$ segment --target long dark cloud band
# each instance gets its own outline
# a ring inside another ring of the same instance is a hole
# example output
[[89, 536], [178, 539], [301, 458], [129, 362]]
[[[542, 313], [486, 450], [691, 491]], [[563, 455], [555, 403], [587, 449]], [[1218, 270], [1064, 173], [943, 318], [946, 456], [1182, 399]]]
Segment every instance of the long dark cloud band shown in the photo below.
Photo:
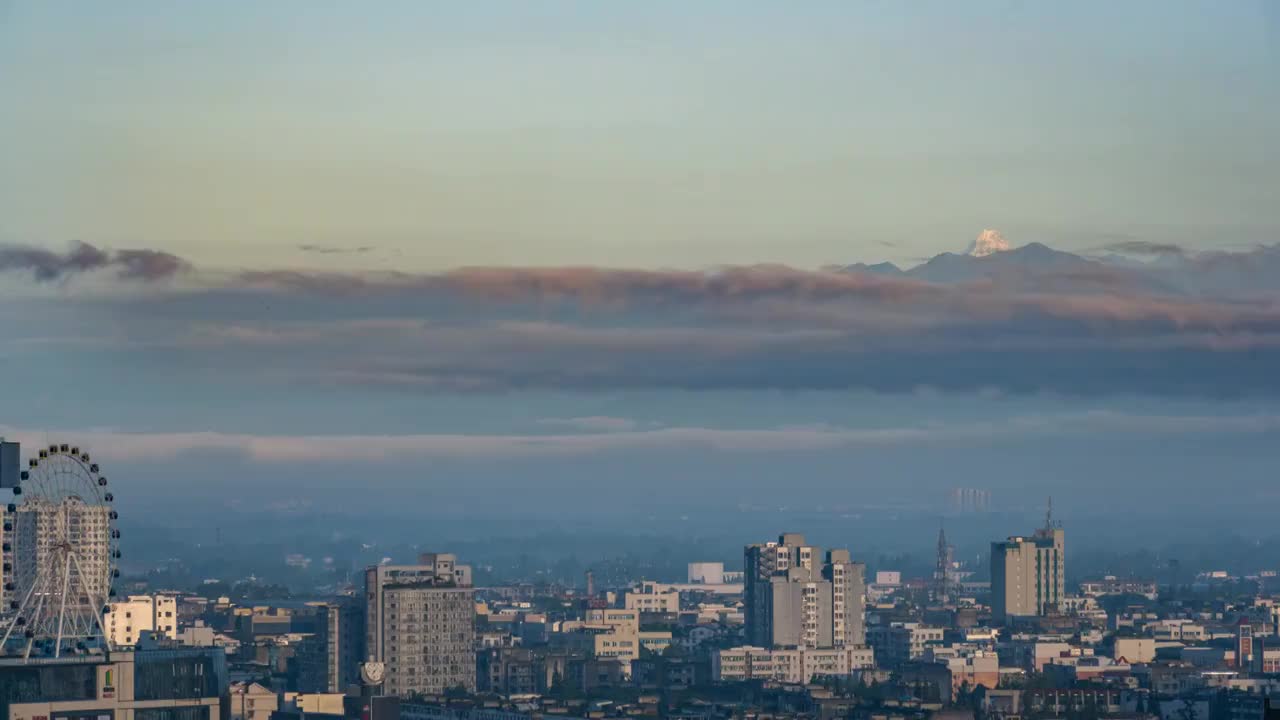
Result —
[[[1280, 393], [1280, 273], [1265, 272], [1280, 254], [1273, 249], [1183, 258], [1185, 276], [1205, 279], [1192, 289], [1167, 264], [1147, 273], [1031, 246], [988, 258], [940, 256], [917, 272], [811, 271], [775, 266], [728, 267], [709, 271], [626, 270], [595, 268], [474, 268], [427, 274], [264, 270], [206, 278], [199, 289], [170, 287], [83, 305], [85, 314], [110, 315], [97, 325], [119, 328], [121, 352], [147, 353], [151, 360], [231, 376], [419, 391], [674, 389], [695, 391], [741, 389], [915, 391], [924, 386], [941, 390], [1214, 396]], [[106, 268], [125, 279], [171, 278], [188, 266], [178, 258], [148, 251], [105, 252], [84, 245], [63, 256], [42, 251], [0, 250], [0, 267], [24, 269], [45, 280]]]

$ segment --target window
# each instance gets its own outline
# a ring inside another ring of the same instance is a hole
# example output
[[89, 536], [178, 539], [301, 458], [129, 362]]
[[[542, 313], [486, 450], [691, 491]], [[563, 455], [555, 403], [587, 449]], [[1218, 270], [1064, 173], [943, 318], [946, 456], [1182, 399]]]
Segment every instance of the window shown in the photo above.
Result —
[[[135, 662], [134, 681], [135, 700], [163, 700], [208, 698], [218, 696], [218, 677], [221, 673], [220, 668], [215, 667], [215, 656], [209, 655], [183, 657], [177, 654], [164, 655]], [[161, 717], [154, 720], [189, 720], [186, 718], [173, 718]]]
[[143, 708], [134, 710], [134, 720], [210, 720], [208, 706], [190, 706], [182, 707]]

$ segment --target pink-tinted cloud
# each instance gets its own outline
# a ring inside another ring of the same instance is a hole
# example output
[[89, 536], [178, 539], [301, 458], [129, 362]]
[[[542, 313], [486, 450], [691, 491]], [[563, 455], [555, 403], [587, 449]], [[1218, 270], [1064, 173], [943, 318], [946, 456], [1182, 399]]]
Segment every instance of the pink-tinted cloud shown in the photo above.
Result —
[[[202, 286], [118, 301], [114, 316], [89, 328], [108, 327], [127, 348], [175, 353], [179, 363], [208, 366], [209, 372], [286, 377], [291, 381], [385, 386], [426, 391], [489, 391], [510, 389], [595, 390], [642, 388], [697, 390], [736, 389], [867, 389], [902, 393], [923, 385], [952, 391], [992, 388], [1013, 392], [1212, 394], [1280, 393], [1280, 376], [1267, 369], [1280, 363], [1280, 273], [1270, 281], [1275, 291], [1249, 296], [1175, 291], [1173, 284], [1040, 246], [1029, 246], [980, 258], [945, 255], [909, 272], [922, 277], [762, 265], [698, 271], [593, 268], [467, 268], [443, 273], [254, 271], [207, 279]], [[170, 272], [163, 261], [85, 249], [79, 256], [56, 259], [51, 267], [93, 268], [112, 262], [150, 274]], [[24, 256], [26, 264], [44, 267], [46, 256]], [[1265, 265], [1271, 256], [1259, 250], [1253, 261]]]

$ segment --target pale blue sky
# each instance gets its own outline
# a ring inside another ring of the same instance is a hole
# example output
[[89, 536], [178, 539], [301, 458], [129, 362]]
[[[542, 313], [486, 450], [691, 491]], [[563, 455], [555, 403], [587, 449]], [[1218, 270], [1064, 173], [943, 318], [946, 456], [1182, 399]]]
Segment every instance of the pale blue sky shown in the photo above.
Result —
[[[1125, 236], [1206, 247], [1276, 241], [1280, 224], [1274, 198], [1280, 194], [1280, 14], [1275, 3], [1241, 2], [817, 2], [798, 4], [739, 2], [106, 3], [0, 2], [0, 240], [62, 247], [72, 240], [167, 249], [207, 266], [351, 264], [429, 269], [469, 264], [586, 264], [674, 266], [770, 261], [801, 265], [884, 259], [903, 261], [961, 247], [983, 227], [998, 227], [1016, 244], [1037, 240], [1077, 250]], [[376, 248], [358, 258], [300, 253], [302, 243]]]

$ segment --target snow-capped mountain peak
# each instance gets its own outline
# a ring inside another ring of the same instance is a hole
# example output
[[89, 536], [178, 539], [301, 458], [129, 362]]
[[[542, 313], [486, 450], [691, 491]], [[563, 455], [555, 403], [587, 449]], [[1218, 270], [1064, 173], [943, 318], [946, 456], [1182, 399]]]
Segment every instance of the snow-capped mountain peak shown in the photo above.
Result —
[[1008, 251], [1012, 248], [1009, 243], [997, 229], [984, 229], [971, 244], [966, 254], [975, 257], [985, 257], [998, 252]]

